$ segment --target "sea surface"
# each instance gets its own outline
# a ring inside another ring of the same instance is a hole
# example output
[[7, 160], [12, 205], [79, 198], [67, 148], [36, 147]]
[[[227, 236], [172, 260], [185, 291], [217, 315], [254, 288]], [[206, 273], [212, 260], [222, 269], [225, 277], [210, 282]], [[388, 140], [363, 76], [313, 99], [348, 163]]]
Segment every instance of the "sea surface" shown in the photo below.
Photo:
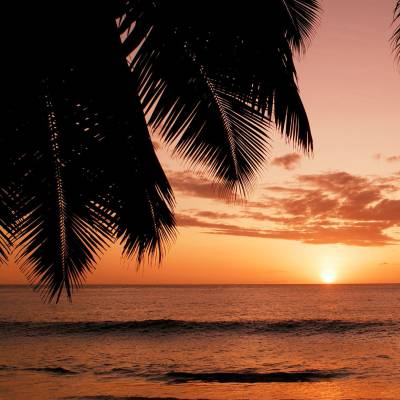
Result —
[[71, 303], [44, 304], [38, 294], [25, 287], [0, 286], [0, 398], [10, 400], [82, 399], [121, 400], [138, 398], [219, 399], [333, 400], [356, 399], [400, 399], [400, 285], [213, 285], [209, 286], [93, 286], [78, 290]]

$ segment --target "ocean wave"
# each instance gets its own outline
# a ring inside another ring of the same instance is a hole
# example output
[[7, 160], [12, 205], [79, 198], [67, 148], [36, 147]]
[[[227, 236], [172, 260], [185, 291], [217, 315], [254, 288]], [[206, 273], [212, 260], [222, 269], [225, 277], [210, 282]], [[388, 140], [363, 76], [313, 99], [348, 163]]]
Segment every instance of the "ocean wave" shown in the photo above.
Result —
[[137, 333], [156, 334], [187, 334], [194, 332], [226, 333], [261, 334], [271, 334], [278, 333], [313, 335], [311, 334], [356, 332], [361, 333], [374, 331], [379, 332], [390, 330], [391, 332], [400, 330], [400, 321], [359, 321], [314, 319], [304, 320], [262, 321], [258, 320], [254, 321], [245, 320], [227, 321], [191, 321], [164, 319], [157, 320], [146, 320], [119, 322], [108, 321], [92, 322], [0, 322], [0, 333], [7, 333], [29, 335], [40, 335], [44, 334], [51, 335], [96, 334], [133, 334]]
[[271, 382], [311, 382], [336, 379], [350, 375], [350, 371], [346, 369], [326, 370], [321, 370], [311, 369], [292, 371], [293, 370], [285, 371], [257, 372], [251, 371], [219, 372], [221, 371], [211, 372], [193, 372], [171, 371], [160, 375], [148, 374], [140, 374], [137, 370], [128, 368], [115, 368], [108, 371], [102, 371], [100, 375], [107, 375], [140, 376], [149, 379], [166, 380], [172, 383], [184, 383], [194, 381], [225, 383], [266, 383]]
[[16, 369], [16, 367], [12, 366], [4, 365], [0, 365], [0, 372], [3, 371], [11, 371]]
[[[194, 381], [222, 383], [244, 383], [303, 382], [312, 382], [342, 378], [351, 374], [348, 369], [324, 370], [311, 369], [292, 371], [294, 370], [282, 371], [256, 372], [247, 370], [243, 371], [227, 372], [223, 371], [207, 372], [197, 372], [175, 371], [147, 374], [140, 373], [136, 368], [115, 368], [105, 371], [91, 371], [97, 375], [126, 376], [140, 377], [152, 380], [166, 380], [171, 383], [185, 383]], [[0, 370], [7, 371], [13, 370], [43, 373], [54, 375], [76, 375], [83, 371], [78, 372], [60, 366], [54, 367], [19, 367], [1, 365]]]
[[165, 375], [166, 379], [170, 380], [174, 383], [185, 383], [194, 381], [224, 383], [263, 383], [284, 382], [288, 383], [293, 382], [314, 382], [342, 378], [350, 374], [347, 370], [340, 369], [342, 370], [308, 370], [300, 371], [259, 373], [251, 372], [183, 372], [170, 372]]
[[31, 368], [22, 368], [22, 370], [26, 371], [41, 372], [53, 374], [62, 375], [73, 375], [77, 374], [77, 372], [61, 367], [33, 367]]
[[0, 365], [0, 371], [21, 371], [36, 372], [40, 372], [59, 375], [75, 375], [79, 373], [63, 367], [20, 367], [5, 365]]

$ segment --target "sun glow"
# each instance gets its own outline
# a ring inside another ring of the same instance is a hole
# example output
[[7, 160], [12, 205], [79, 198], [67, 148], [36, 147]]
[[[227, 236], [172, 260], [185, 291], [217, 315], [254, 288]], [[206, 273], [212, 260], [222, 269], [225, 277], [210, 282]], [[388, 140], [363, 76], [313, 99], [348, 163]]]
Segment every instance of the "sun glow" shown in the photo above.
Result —
[[336, 254], [325, 254], [323, 259], [319, 262], [319, 271], [320, 281], [325, 284], [331, 284], [337, 282], [337, 274], [338, 266], [341, 262]]
[[329, 270], [325, 269], [326, 270], [321, 271], [320, 276], [323, 283], [330, 284], [335, 282], [336, 280], [336, 273], [334, 270], [330, 269]]

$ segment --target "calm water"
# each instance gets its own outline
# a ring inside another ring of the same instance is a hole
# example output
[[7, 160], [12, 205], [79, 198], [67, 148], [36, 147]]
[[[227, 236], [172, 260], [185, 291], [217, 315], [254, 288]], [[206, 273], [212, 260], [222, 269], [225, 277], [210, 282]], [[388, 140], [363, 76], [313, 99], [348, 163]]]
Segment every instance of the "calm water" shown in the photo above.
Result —
[[22, 287], [0, 287], [0, 398], [10, 400], [78, 399], [121, 400], [137, 396], [188, 399], [319, 399], [400, 399], [400, 285], [340, 286], [274, 286], [257, 286], [90, 287], [76, 293], [73, 304], [46, 305], [41, 303], [39, 296]]

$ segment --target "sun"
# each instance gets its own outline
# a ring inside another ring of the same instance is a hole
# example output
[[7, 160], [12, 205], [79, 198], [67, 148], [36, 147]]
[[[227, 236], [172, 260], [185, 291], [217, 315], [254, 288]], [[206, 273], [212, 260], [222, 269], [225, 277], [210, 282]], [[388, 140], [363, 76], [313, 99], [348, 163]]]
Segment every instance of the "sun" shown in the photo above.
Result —
[[328, 270], [324, 269], [326, 270], [321, 271], [320, 276], [323, 283], [328, 284], [334, 283], [336, 280], [336, 272], [333, 270]]

